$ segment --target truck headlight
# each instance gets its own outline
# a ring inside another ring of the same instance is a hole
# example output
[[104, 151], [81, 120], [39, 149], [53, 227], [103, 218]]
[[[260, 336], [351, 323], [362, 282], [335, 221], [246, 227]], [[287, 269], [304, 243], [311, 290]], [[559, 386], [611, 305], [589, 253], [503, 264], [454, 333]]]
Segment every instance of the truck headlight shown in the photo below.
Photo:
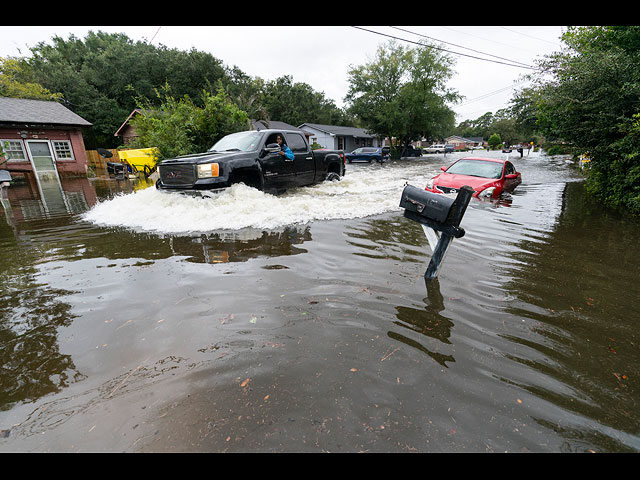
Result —
[[198, 178], [210, 178], [219, 176], [219, 167], [218, 163], [213, 163], [209, 164], [202, 164], [198, 165], [197, 169], [198, 173]]
[[427, 182], [426, 187], [430, 189], [433, 189], [434, 180], [433, 178], [431, 179]]

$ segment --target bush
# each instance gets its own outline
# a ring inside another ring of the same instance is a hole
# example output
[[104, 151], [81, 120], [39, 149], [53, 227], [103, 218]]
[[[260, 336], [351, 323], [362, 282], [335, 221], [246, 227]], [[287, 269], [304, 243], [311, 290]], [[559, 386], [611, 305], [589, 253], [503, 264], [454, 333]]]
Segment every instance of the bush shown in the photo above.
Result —
[[138, 136], [128, 147], [139, 148], [157, 147], [160, 153], [158, 160], [207, 151], [218, 140], [226, 135], [249, 129], [249, 120], [247, 114], [230, 101], [224, 89], [220, 88], [216, 96], [205, 90], [202, 94], [202, 107], [197, 107], [187, 94], [177, 100], [170, 95], [169, 87], [165, 85], [161, 92], [156, 92], [161, 101], [160, 107], [152, 107], [149, 101], [144, 99], [138, 101], [139, 108], [143, 109], [144, 114], [136, 116], [130, 121]]

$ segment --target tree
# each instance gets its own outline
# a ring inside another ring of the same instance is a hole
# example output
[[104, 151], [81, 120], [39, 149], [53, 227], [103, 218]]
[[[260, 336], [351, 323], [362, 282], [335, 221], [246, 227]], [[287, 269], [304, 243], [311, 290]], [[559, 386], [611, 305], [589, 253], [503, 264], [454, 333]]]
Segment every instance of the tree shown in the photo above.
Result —
[[336, 107], [333, 101], [325, 98], [324, 93], [316, 92], [308, 83], [294, 82], [291, 76], [282, 76], [272, 81], [266, 82], [259, 97], [259, 103], [263, 105], [268, 114], [269, 119], [285, 122], [295, 126], [306, 122], [324, 124], [337, 124], [344, 125], [350, 123], [345, 113]]
[[622, 26], [617, 27], [570, 27], [562, 38], [567, 47], [565, 51], [548, 56], [541, 62], [542, 72], [538, 78], [540, 98], [537, 104], [538, 114], [538, 123], [546, 135], [562, 140], [576, 153], [588, 153], [591, 158], [587, 181], [587, 188], [607, 205], [614, 207], [623, 207], [640, 216], [640, 136], [638, 132], [638, 115], [640, 111], [640, 26]]
[[488, 145], [490, 149], [495, 149], [499, 147], [503, 142], [499, 134], [495, 133], [489, 137], [488, 141]]
[[0, 57], [0, 96], [5, 97], [57, 101], [62, 100], [62, 94], [52, 92], [45, 88], [34, 80], [33, 75], [29, 68], [28, 64], [22, 60], [10, 57], [6, 58]]
[[85, 139], [88, 148], [99, 146], [116, 146], [118, 141], [114, 133], [135, 107], [137, 96], [155, 99], [154, 92], [168, 82], [177, 96], [187, 95], [199, 103], [202, 89], [213, 90], [218, 81], [226, 82], [225, 71], [220, 60], [207, 53], [193, 49], [188, 52], [153, 45], [140, 41], [134, 42], [124, 34], [99, 32], [89, 32], [83, 40], [72, 35], [67, 39], [55, 36], [50, 44], [41, 42], [31, 49], [32, 57], [27, 60], [35, 81], [50, 91], [62, 93], [66, 106], [93, 124]]
[[348, 74], [349, 88], [345, 100], [349, 105], [348, 111], [358, 117], [365, 128], [381, 137], [399, 138], [404, 146], [411, 141], [424, 137], [430, 140], [441, 138], [454, 127], [455, 114], [446, 104], [457, 100], [459, 95], [446, 87], [446, 82], [452, 75], [453, 59], [440, 53], [425, 42], [424, 46], [413, 49], [403, 47], [392, 41], [377, 49], [375, 59], [367, 64], [351, 68]]

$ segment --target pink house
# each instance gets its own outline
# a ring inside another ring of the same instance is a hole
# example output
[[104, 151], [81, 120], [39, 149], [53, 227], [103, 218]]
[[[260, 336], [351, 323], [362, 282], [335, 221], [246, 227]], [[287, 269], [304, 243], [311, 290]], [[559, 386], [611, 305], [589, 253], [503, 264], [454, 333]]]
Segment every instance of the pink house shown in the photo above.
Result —
[[0, 169], [9, 170], [12, 176], [17, 173], [36, 173], [38, 177], [43, 175], [64, 176], [87, 176], [87, 158], [81, 129], [93, 125], [57, 102], [49, 101], [0, 97], [0, 146], [4, 153], [0, 153]]

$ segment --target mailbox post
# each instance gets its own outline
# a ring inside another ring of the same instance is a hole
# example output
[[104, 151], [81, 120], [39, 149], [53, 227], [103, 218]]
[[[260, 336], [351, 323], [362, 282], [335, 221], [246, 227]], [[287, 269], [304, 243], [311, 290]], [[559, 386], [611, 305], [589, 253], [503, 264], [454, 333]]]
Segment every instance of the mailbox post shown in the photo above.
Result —
[[433, 253], [429, 264], [424, 276], [427, 281], [433, 280], [437, 275], [447, 252], [454, 238], [459, 238], [465, 235], [464, 229], [459, 226], [474, 191], [470, 186], [463, 186], [459, 191], [455, 199], [437, 193], [433, 193], [407, 184], [402, 193], [400, 207], [405, 209], [404, 216], [421, 224]]

